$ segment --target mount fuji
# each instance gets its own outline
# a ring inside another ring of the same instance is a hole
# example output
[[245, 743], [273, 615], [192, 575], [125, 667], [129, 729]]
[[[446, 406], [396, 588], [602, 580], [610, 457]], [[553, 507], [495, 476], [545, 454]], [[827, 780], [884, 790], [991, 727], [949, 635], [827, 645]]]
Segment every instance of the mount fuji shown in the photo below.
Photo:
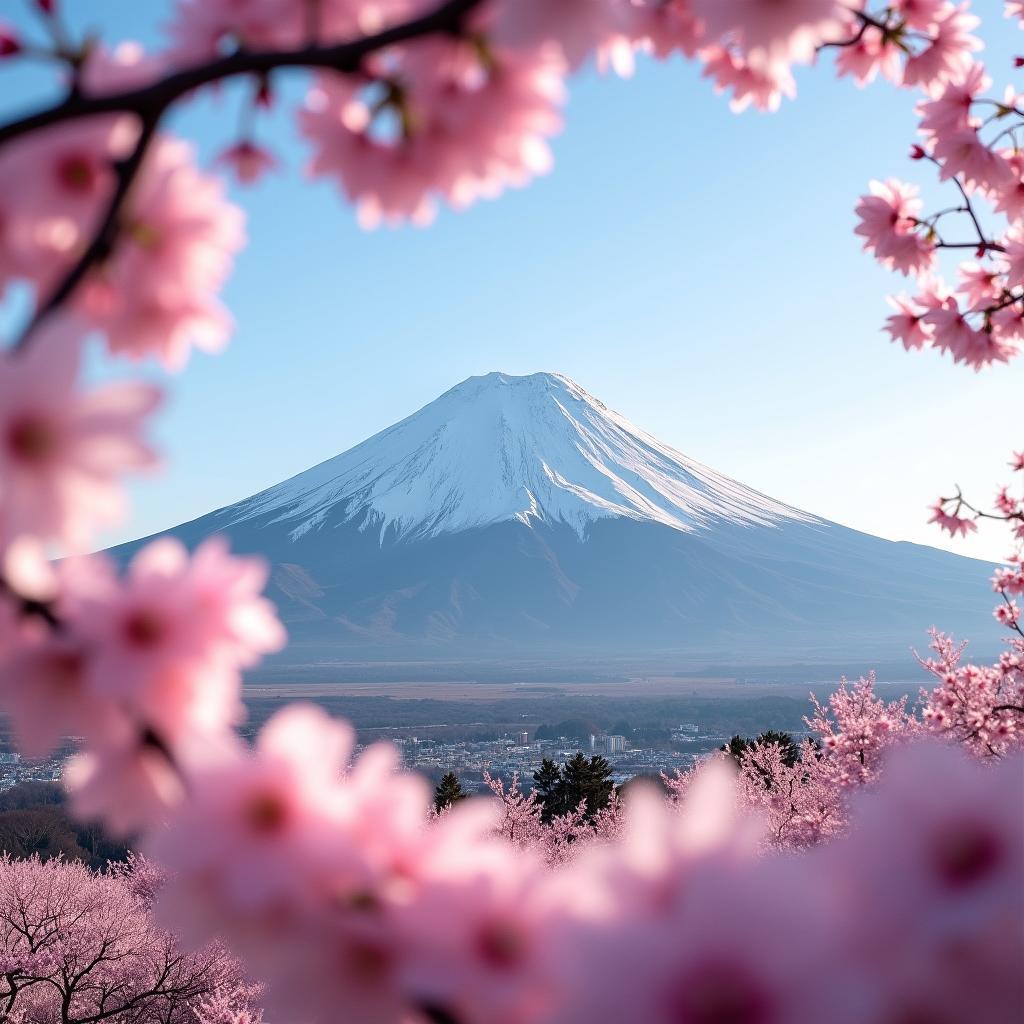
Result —
[[[235, 551], [261, 554], [272, 564], [270, 589], [293, 638], [285, 663], [307, 668], [341, 663], [477, 659], [594, 659], [623, 656], [683, 665], [697, 657], [729, 659], [731, 663], [890, 655], [926, 644], [929, 626], [987, 638], [992, 630], [989, 565], [926, 547], [879, 539], [802, 512], [705, 467], [644, 433], [563, 375], [542, 373], [521, 377], [493, 373], [464, 381], [419, 411], [342, 454], [240, 502], [168, 531], [192, 546], [213, 533], [227, 534]], [[125, 558], [146, 541], [136, 541], [113, 552]]]

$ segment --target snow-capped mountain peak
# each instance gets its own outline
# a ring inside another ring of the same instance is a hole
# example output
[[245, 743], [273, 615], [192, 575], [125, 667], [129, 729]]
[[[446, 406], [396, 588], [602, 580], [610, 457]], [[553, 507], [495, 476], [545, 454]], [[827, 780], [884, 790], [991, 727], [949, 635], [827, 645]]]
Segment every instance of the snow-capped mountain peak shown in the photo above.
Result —
[[521, 377], [492, 373], [467, 379], [409, 417], [343, 453], [231, 508], [231, 523], [270, 513], [296, 537], [336, 516], [405, 538], [425, 537], [508, 521], [569, 525], [582, 538], [593, 521], [614, 516], [659, 523], [687, 533], [718, 522], [771, 526], [783, 520], [816, 520], [721, 475], [657, 441], [562, 375], [543, 372]]

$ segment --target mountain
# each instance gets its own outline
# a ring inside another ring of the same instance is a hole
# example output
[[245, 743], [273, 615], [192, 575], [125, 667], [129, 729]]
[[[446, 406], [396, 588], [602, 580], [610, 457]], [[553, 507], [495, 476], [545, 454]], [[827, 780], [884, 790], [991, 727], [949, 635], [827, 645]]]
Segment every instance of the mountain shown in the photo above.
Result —
[[[493, 373], [464, 381], [419, 411], [342, 454], [268, 489], [168, 532], [193, 545], [214, 532], [228, 535], [235, 551], [263, 554], [272, 564], [271, 590], [294, 641], [278, 667], [325, 667], [344, 662], [458, 661], [464, 659], [638, 659], [683, 665], [705, 657], [744, 663], [831, 657], [871, 659], [925, 646], [930, 625], [987, 638], [992, 635], [990, 565], [926, 547], [878, 539], [797, 510], [711, 470], [654, 439], [562, 375], [542, 373], [521, 377]], [[144, 540], [114, 550], [127, 558]]]

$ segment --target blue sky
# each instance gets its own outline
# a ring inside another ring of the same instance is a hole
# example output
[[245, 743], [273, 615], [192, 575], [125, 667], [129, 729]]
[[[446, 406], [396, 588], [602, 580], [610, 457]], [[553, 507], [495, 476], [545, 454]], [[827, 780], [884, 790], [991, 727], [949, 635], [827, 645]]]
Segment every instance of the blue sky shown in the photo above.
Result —
[[[168, 465], [162, 474], [133, 488], [134, 518], [106, 539], [127, 539], [193, 518], [328, 458], [420, 407], [463, 378], [496, 369], [511, 373], [560, 371], [644, 428], [687, 454], [791, 504], [872, 533], [995, 558], [1007, 553], [999, 531], [949, 545], [926, 521], [926, 504], [955, 481], [986, 499], [1003, 480], [1019, 403], [1020, 365], [974, 375], [937, 356], [905, 355], [880, 333], [887, 293], [900, 285], [858, 250], [852, 209], [871, 178], [894, 175], [928, 183], [928, 170], [905, 159], [915, 128], [913, 95], [880, 84], [862, 92], [822, 67], [799, 75], [800, 97], [774, 115], [733, 115], [688, 63], [645, 64], [629, 83], [589, 73], [575, 79], [552, 176], [463, 214], [444, 214], [432, 228], [365, 233], [329, 184], [309, 185], [302, 173], [306, 156], [284, 102], [260, 127], [260, 137], [275, 147], [285, 166], [262, 185], [236, 192], [248, 213], [250, 241], [224, 295], [238, 325], [230, 350], [220, 357], [195, 356], [184, 374], [170, 380], [171, 401], [157, 431]], [[100, 28], [106, 38], [159, 44], [170, 3], [65, 0], [76, 25]], [[230, 88], [178, 111], [172, 128], [196, 141], [205, 162], [232, 140], [239, 94]], [[981, 0], [988, 60], [1002, 89], [1024, 36], [1001, 17], [1002, 0]], [[0, 68], [0, 111], [7, 115], [46, 95], [47, 77], [8, 66]], [[283, 94], [292, 101], [301, 94], [302, 75], [291, 75]], [[0, 318], [10, 328], [21, 310], [16, 297]], [[4, 0], [3, 16], [25, 25], [13, 0]], [[110, 372], [96, 359], [96, 376]]]

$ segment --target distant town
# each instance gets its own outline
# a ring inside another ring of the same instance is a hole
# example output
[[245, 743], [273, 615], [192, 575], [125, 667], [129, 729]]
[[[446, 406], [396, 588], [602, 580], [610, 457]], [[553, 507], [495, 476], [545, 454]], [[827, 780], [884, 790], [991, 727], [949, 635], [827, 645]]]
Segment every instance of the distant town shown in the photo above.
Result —
[[26, 760], [19, 753], [11, 751], [0, 751], [0, 791], [10, 789], [24, 781], [56, 781], [61, 777], [62, 763], [64, 759], [64, 752], [44, 760]]
[[[620, 785], [637, 776], [655, 776], [690, 767], [699, 757], [727, 742], [729, 736], [702, 732], [696, 723], [681, 723], [671, 731], [669, 740], [649, 746], [620, 734], [591, 734], [585, 738], [577, 736], [538, 737], [526, 729], [495, 738], [457, 741], [433, 739], [406, 734], [386, 737], [401, 750], [403, 767], [422, 774], [435, 781], [446, 772], [454, 772], [469, 791], [485, 789], [484, 773], [507, 780], [517, 774], [527, 790], [532, 783], [532, 776], [545, 757], [561, 763], [577, 752], [600, 755], [610, 762], [615, 783]], [[0, 751], [0, 792], [27, 781], [59, 781], [68, 748], [46, 759], [30, 760], [11, 750]], [[368, 744], [360, 743], [357, 752]]]
[[610, 762], [615, 783], [620, 785], [638, 776], [656, 776], [691, 767], [700, 756], [721, 746], [729, 740], [728, 736], [702, 733], [696, 723], [681, 723], [671, 733], [670, 742], [651, 747], [637, 744], [620, 734], [591, 734], [585, 740], [578, 737], [535, 738], [527, 729], [491, 740], [447, 742], [407, 735], [393, 738], [402, 753], [403, 766], [435, 780], [448, 771], [454, 772], [467, 790], [484, 788], [483, 773], [506, 779], [518, 774], [526, 790], [531, 787], [533, 774], [545, 758], [561, 763], [578, 752], [600, 755]]

